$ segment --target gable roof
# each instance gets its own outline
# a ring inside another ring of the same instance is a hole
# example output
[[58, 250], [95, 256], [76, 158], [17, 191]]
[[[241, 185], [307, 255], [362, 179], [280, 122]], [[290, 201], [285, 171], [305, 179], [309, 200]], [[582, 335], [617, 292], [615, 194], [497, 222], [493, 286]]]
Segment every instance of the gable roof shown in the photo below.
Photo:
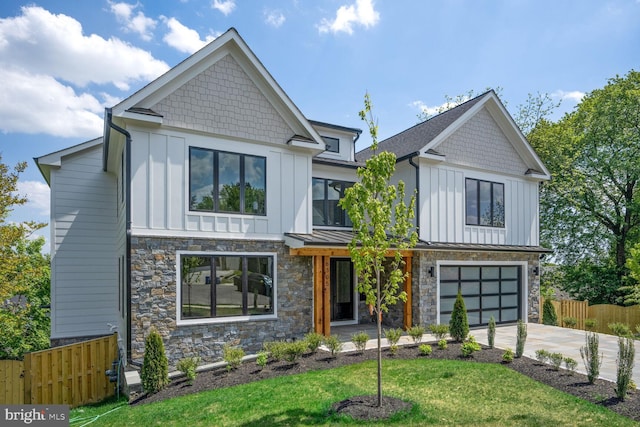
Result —
[[[481, 109], [486, 107], [490, 112], [515, 149], [528, 167], [525, 175], [538, 179], [546, 180], [550, 179], [550, 174], [509, 114], [493, 90], [490, 90], [455, 107], [401, 132], [383, 141], [378, 144], [378, 151], [386, 151], [393, 152], [399, 161], [415, 156], [419, 156], [440, 161], [445, 160], [445, 156], [439, 153], [437, 149], [438, 145], [470, 119]], [[356, 161], [363, 162], [374, 154], [370, 147], [356, 153]]]
[[34, 157], [33, 159], [48, 184], [50, 185], [51, 168], [52, 169], [61, 167], [63, 158], [91, 149], [102, 144], [103, 138], [99, 137], [79, 144], [56, 151], [39, 157]]

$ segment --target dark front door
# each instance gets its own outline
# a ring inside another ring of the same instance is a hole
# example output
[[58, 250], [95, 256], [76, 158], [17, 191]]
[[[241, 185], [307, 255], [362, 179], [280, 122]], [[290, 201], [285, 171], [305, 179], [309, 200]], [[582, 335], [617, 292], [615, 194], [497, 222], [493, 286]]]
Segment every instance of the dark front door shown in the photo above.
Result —
[[330, 262], [331, 300], [331, 321], [339, 321], [354, 320], [354, 281], [353, 264], [349, 258], [331, 258]]

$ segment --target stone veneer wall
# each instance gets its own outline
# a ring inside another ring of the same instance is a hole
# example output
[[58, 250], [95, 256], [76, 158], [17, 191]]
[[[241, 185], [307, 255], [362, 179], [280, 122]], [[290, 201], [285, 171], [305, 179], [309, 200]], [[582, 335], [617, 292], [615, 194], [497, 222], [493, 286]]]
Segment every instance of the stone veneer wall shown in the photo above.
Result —
[[[142, 363], [144, 352], [144, 340], [151, 327], [155, 327], [162, 336], [170, 365], [174, 366], [182, 357], [201, 356], [203, 363], [221, 360], [223, 344], [227, 343], [238, 344], [248, 353], [260, 350], [264, 341], [281, 340], [300, 338], [312, 329], [312, 280], [313, 276], [311, 257], [291, 257], [287, 247], [281, 242], [268, 241], [188, 239], [176, 238], [133, 237], [131, 241], [132, 274], [131, 281], [131, 356], [133, 361]], [[277, 319], [194, 325], [176, 325], [176, 254], [177, 250], [210, 252], [277, 252]]]
[[[522, 272], [528, 276], [528, 322], [538, 323], [540, 314], [540, 278], [533, 273], [534, 267], [539, 267], [539, 253], [509, 252], [489, 252], [475, 251], [471, 252], [443, 251], [415, 251], [413, 259], [412, 301], [413, 309], [413, 324], [429, 325], [437, 323], [437, 261], [454, 261], [467, 262], [472, 261], [476, 262], [489, 261], [528, 261], [528, 271]], [[429, 277], [428, 268], [433, 266], [436, 277]]]

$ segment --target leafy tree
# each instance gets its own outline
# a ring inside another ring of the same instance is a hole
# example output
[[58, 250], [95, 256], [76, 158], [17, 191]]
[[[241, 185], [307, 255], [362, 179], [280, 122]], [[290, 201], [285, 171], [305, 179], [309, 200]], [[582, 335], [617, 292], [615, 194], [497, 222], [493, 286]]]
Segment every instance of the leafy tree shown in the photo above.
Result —
[[364, 108], [359, 114], [362, 120], [367, 123], [372, 139], [371, 148], [374, 155], [366, 161], [366, 166], [358, 169], [357, 174], [359, 181], [345, 191], [344, 197], [340, 200], [339, 205], [346, 210], [353, 224], [354, 237], [349, 245], [349, 250], [358, 278], [358, 291], [364, 295], [367, 303], [375, 314], [377, 321], [378, 362], [377, 367], [378, 391], [378, 406], [382, 405], [382, 353], [381, 348], [382, 326], [382, 314], [399, 300], [406, 301], [406, 294], [399, 289], [407, 275], [402, 271], [403, 263], [401, 250], [416, 246], [418, 235], [413, 229], [412, 219], [414, 215], [415, 196], [411, 196], [409, 203], [405, 202], [405, 183], [401, 181], [396, 185], [389, 183], [395, 170], [396, 158], [395, 154], [388, 152], [377, 152], [378, 144], [377, 138], [378, 128], [372, 116], [372, 106], [370, 98], [366, 93], [364, 103]]
[[629, 270], [629, 276], [633, 282], [623, 289], [628, 292], [628, 293], [624, 302], [627, 304], [640, 304], [640, 243], [637, 243], [630, 251], [629, 259], [627, 261], [626, 266]]
[[50, 302], [49, 292], [50, 280], [49, 257], [40, 253], [44, 243], [44, 238], [31, 239], [32, 233], [46, 225], [34, 222], [11, 223], [6, 220], [14, 207], [25, 204], [28, 200], [16, 192], [19, 175], [26, 169], [26, 163], [22, 162], [12, 168], [3, 163], [0, 155], [0, 260], [0, 326], [0, 359], [21, 359], [25, 352], [40, 350], [48, 347], [50, 326], [47, 310]]
[[[476, 91], [472, 89], [464, 93], [455, 96], [445, 95], [445, 102], [441, 105], [435, 108], [434, 113], [424, 109], [417, 116], [419, 122], [423, 122], [434, 116], [447, 111], [481, 94], [492, 90], [492, 88], [488, 87], [481, 91]], [[494, 90], [500, 97], [503, 88], [497, 86]]]

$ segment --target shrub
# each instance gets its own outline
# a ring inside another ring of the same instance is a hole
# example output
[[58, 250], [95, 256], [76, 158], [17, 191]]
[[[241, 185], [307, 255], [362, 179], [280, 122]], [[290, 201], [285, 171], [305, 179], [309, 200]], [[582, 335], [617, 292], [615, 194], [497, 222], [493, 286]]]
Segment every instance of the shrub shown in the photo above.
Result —
[[422, 338], [425, 332], [425, 328], [423, 326], [417, 325], [412, 326], [414, 327], [409, 328], [407, 332], [408, 334], [412, 339], [414, 343], [415, 344], [419, 344], [422, 340]]
[[446, 337], [449, 333], [449, 325], [445, 324], [433, 324], [428, 326], [431, 333], [432, 334], [439, 340], [446, 338]]
[[308, 342], [304, 340], [298, 340], [300, 341], [286, 342], [284, 348], [284, 357], [286, 361], [292, 363], [297, 361], [308, 349]]
[[597, 333], [587, 332], [585, 339], [585, 346], [581, 347], [580, 350], [581, 357], [585, 366], [589, 383], [593, 384], [599, 375], [600, 367], [602, 363], [602, 354], [598, 354], [599, 348], [599, 338]]
[[487, 332], [488, 336], [488, 344], [490, 348], [494, 348], [495, 343], [496, 325], [495, 319], [494, 316], [491, 316], [488, 323], [488, 328]]
[[287, 343], [284, 341], [275, 341], [271, 342], [265, 342], [263, 345], [264, 349], [269, 353], [274, 360], [279, 361], [284, 360], [285, 356], [285, 351]]
[[304, 339], [308, 345], [308, 349], [313, 353], [317, 352], [317, 350], [320, 346], [322, 344], [324, 337], [322, 334], [314, 332], [310, 332], [305, 335]]
[[554, 370], [558, 371], [560, 368], [564, 360], [564, 356], [560, 353], [556, 352], [550, 354], [549, 358], [553, 367]]
[[523, 355], [524, 349], [525, 344], [527, 336], [527, 325], [522, 320], [518, 320], [517, 327], [517, 336], [516, 347], [515, 358], [519, 358]]
[[430, 345], [426, 344], [421, 344], [419, 347], [420, 354], [425, 356], [429, 356], [432, 352], [432, 348]]
[[469, 333], [469, 327], [466, 307], [460, 291], [458, 292], [454, 305], [449, 324], [449, 333], [453, 339], [459, 342], [464, 342]]
[[169, 383], [168, 372], [168, 363], [162, 338], [156, 329], [151, 329], [145, 341], [145, 349], [143, 363], [140, 374], [142, 384], [144, 391], [151, 394], [159, 391]]
[[257, 354], [256, 363], [261, 369], [265, 368], [268, 362], [268, 356], [269, 358], [268, 352], [264, 351], [261, 351]]
[[564, 360], [565, 366], [568, 371], [572, 374], [574, 373], [576, 369], [578, 364], [576, 360], [572, 358], [568, 357], [565, 357]]
[[584, 322], [585, 329], [589, 331], [593, 331], [597, 326], [598, 323], [597, 319], [590, 318], [586, 318]]
[[618, 341], [619, 347], [618, 355], [616, 363], [617, 367], [616, 387], [615, 391], [618, 398], [624, 400], [630, 385], [634, 363], [635, 351], [633, 338], [620, 337]]
[[554, 307], [550, 298], [545, 298], [543, 306], [543, 319], [542, 324], [548, 325], [557, 326], [558, 324], [556, 312]]
[[223, 359], [227, 364], [227, 370], [231, 370], [236, 369], [242, 364], [242, 358], [246, 355], [243, 349], [239, 347], [225, 344], [223, 348]]
[[444, 350], [447, 349], [448, 345], [448, 343], [446, 339], [440, 339], [438, 342], [438, 347], [440, 350]]
[[471, 357], [474, 352], [482, 350], [480, 344], [476, 342], [475, 338], [471, 335], [461, 346], [461, 352], [464, 357]]
[[577, 323], [577, 318], [568, 316], [563, 318], [563, 323], [565, 327], [574, 328], [576, 327]]
[[617, 322], [613, 323], [608, 324], [608, 327], [613, 334], [619, 337], [625, 337], [629, 338], [633, 336], [632, 335], [629, 325], [623, 323]]
[[540, 349], [535, 351], [536, 359], [541, 363], [545, 365], [550, 356], [550, 354], [547, 350], [541, 349]]
[[637, 325], [636, 326], [636, 336], [640, 337], [640, 324], [639, 324]]
[[194, 380], [196, 377], [196, 369], [200, 362], [200, 357], [187, 357], [189, 358], [184, 358], [179, 361], [176, 366], [177, 370], [183, 373], [187, 379], [189, 385], [192, 385]]
[[389, 329], [385, 329], [384, 331], [384, 335], [388, 342], [390, 346], [397, 346], [398, 343], [401, 337], [403, 332], [402, 329], [398, 328], [393, 328]]
[[503, 354], [502, 356], [502, 360], [506, 363], [510, 363], [513, 361], [514, 357], [514, 353], [512, 349], [511, 348], [507, 348]]
[[352, 334], [351, 340], [353, 343], [357, 351], [361, 353], [365, 351], [366, 347], [366, 345], [369, 339], [369, 335], [366, 332], [362, 331], [353, 335]]
[[329, 335], [331, 336], [324, 337], [324, 343], [327, 347], [331, 353], [332, 356], [335, 357], [339, 354], [343, 347], [343, 343], [338, 339], [338, 337]]

